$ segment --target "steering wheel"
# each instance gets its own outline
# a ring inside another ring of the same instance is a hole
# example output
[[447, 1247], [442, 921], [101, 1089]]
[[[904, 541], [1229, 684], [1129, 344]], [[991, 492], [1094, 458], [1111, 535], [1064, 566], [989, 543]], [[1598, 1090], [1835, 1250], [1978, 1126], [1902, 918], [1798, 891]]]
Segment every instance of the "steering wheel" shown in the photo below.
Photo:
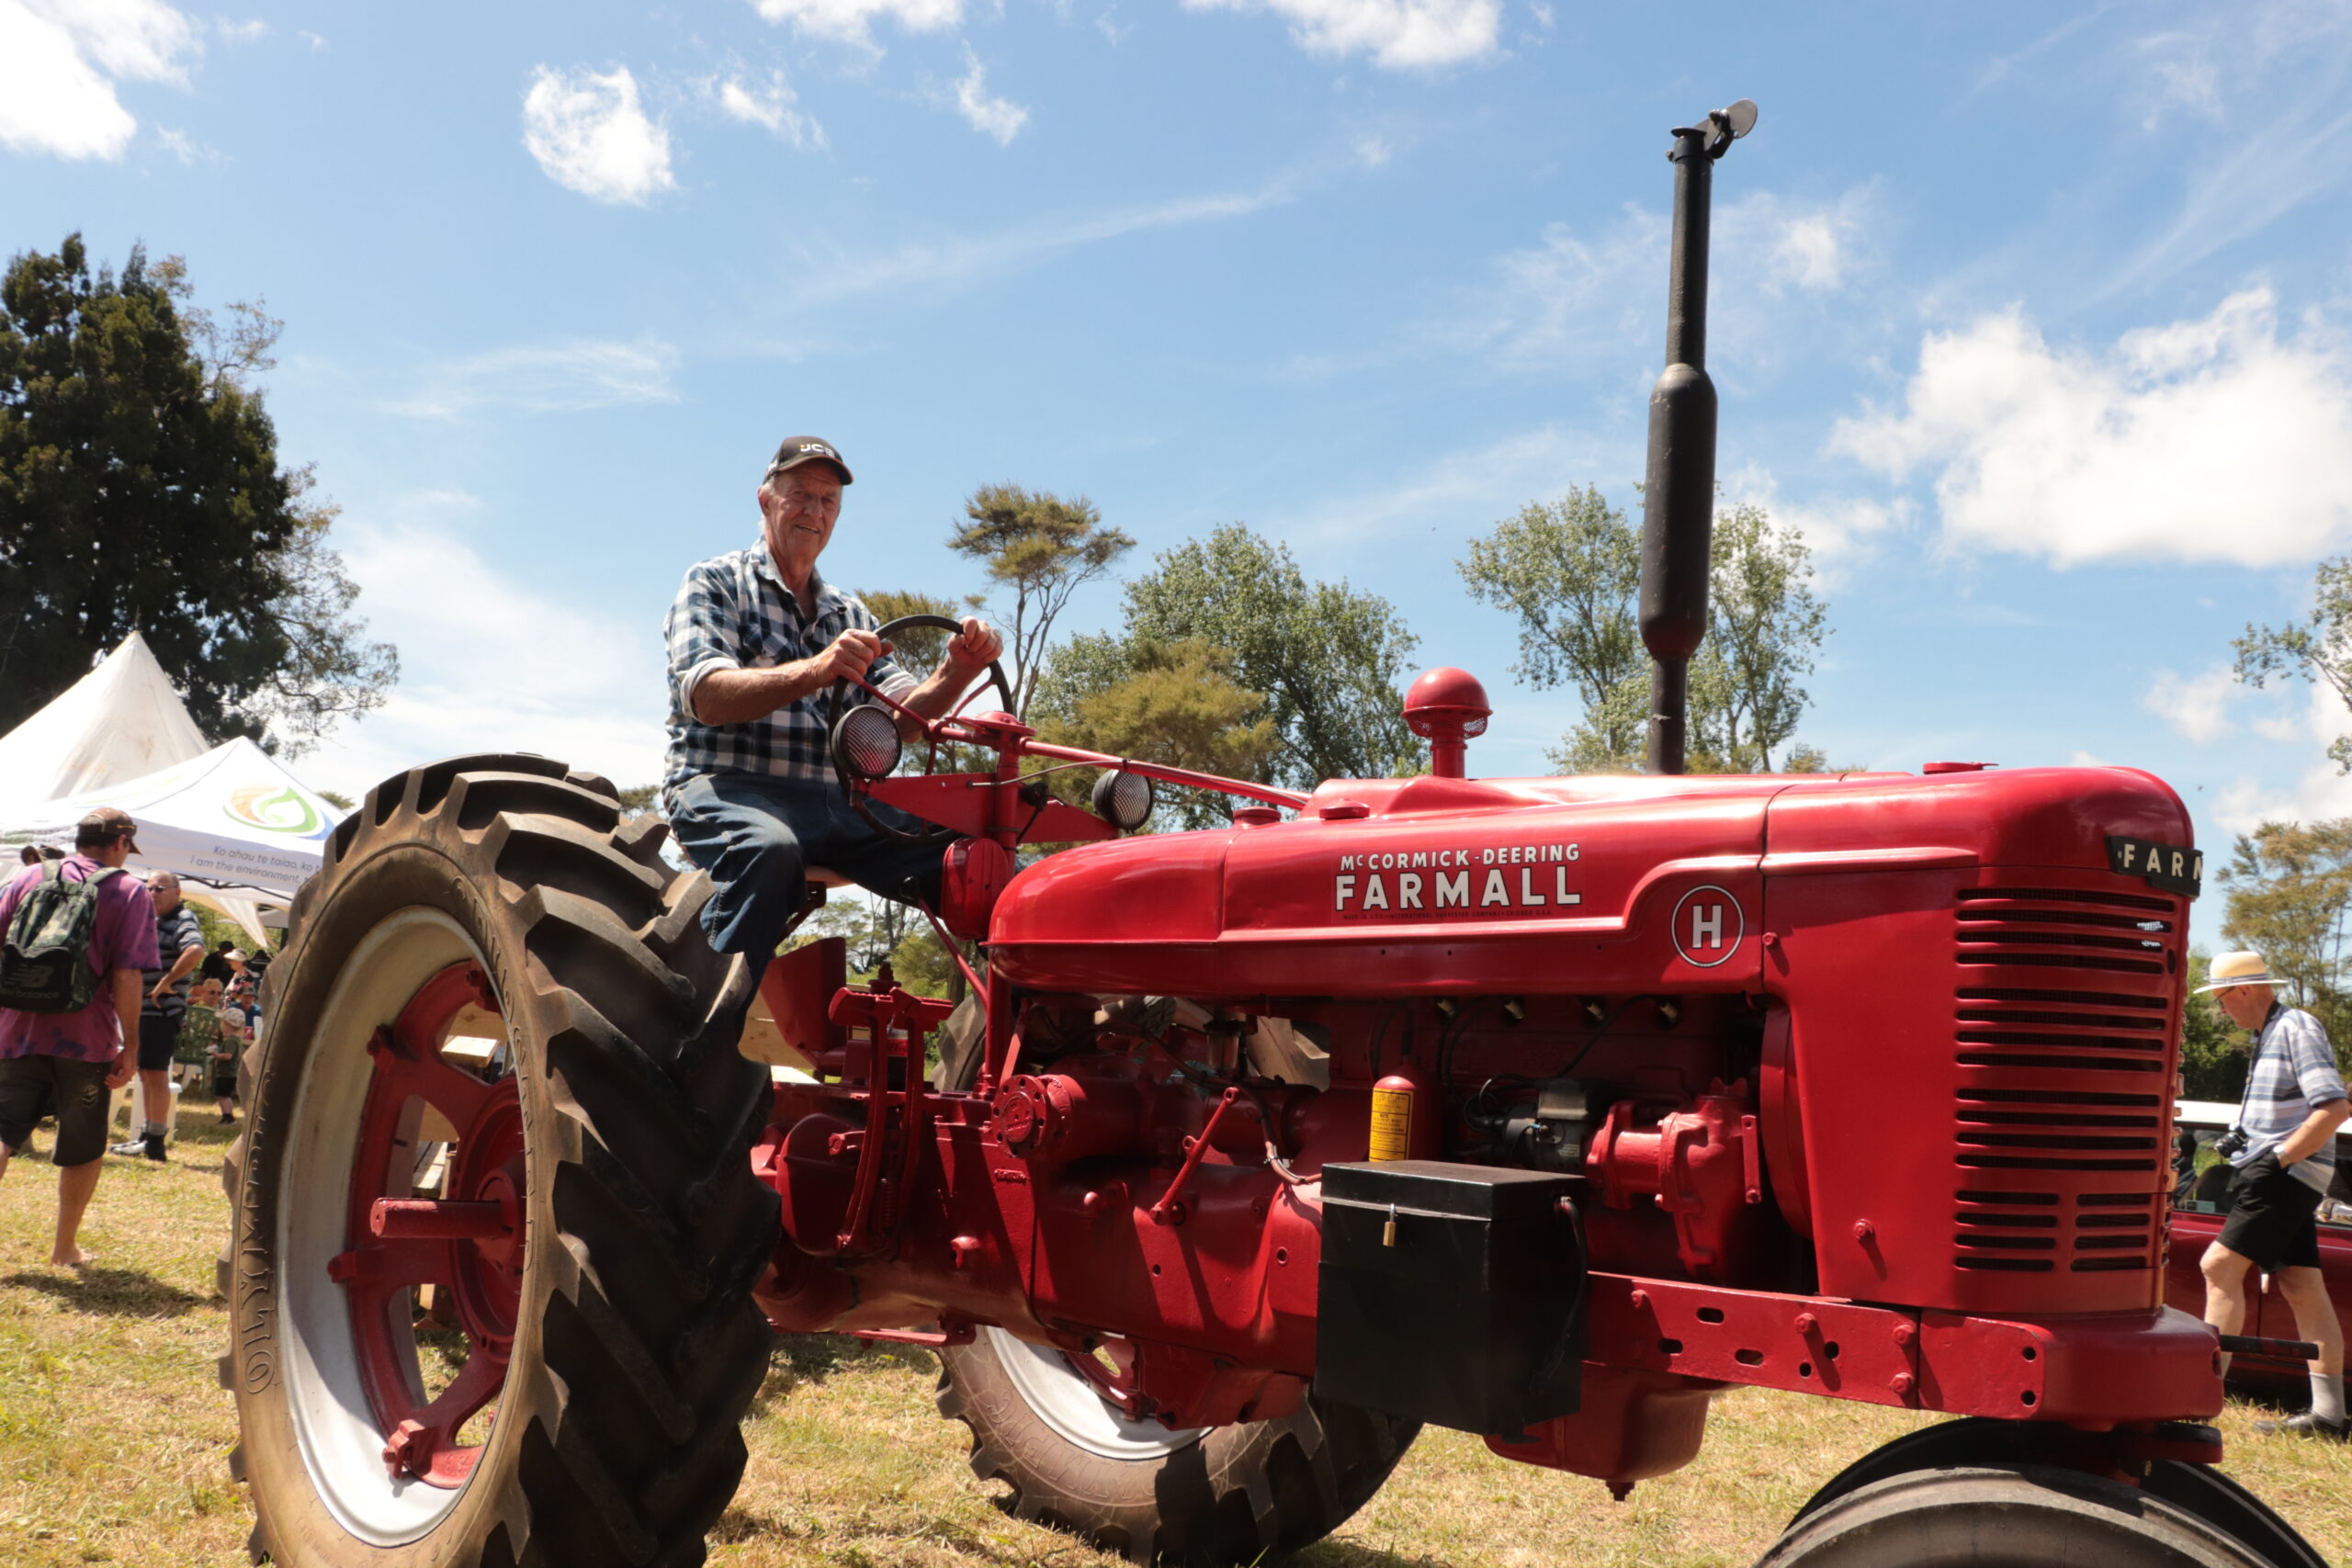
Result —
[[[838, 780], [856, 813], [884, 836], [907, 843], [944, 842], [956, 836], [952, 830], [930, 823], [913, 831], [899, 827], [872, 810], [831, 739], [849, 707], [850, 680], [842, 679], [831, 689], [827, 715], [828, 753]], [[960, 634], [962, 622], [946, 616], [921, 614], [899, 617], [878, 627], [876, 635], [886, 643], [900, 629], [934, 628]], [[1007, 712], [1013, 707], [1013, 692], [999, 660], [990, 660], [987, 678], [975, 692], [993, 682]]]

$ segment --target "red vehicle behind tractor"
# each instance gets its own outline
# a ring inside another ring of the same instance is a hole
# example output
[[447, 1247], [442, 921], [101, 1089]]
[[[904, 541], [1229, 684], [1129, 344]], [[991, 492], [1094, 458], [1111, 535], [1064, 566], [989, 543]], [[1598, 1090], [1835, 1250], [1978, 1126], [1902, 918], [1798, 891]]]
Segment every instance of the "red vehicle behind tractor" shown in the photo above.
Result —
[[[253, 1057], [249, 1127], [226, 1172], [236, 1216], [222, 1275], [257, 1548], [283, 1564], [694, 1563], [746, 1461], [739, 1427], [778, 1331], [846, 1333], [937, 1349], [942, 1413], [970, 1427], [975, 1469], [1010, 1485], [1013, 1508], [1145, 1562], [1249, 1563], [1328, 1534], [1376, 1491], [1425, 1423], [1480, 1433], [1498, 1454], [1626, 1489], [1691, 1460], [1719, 1390], [1748, 1384], [1957, 1416], [1880, 1450], [1828, 1483], [1765, 1557], [1769, 1564], [2314, 1568], [2316, 1553], [2219, 1470], [2217, 1337], [2164, 1302], [2174, 1082], [2197, 863], [2188, 811], [2157, 778], [2120, 767], [1753, 777], [1680, 777], [1682, 672], [1702, 629], [1714, 425], [1702, 348], [1708, 175], [1755, 111], [1745, 104], [1678, 131], [1673, 327], [1653, 415], [1643, 624], [1657, 665], [1650, 777], [1470, 779], [1464, 760], [1488, 705], [1460, 671], [1431, 671], [1406, 701], [1433, 771], [1292, 792], [1048, 745], [1004, 711], [925, 723], [923, 757], [985, 758], [971, 773], [910, 767], [883, 705], [846, 706], [833, 733], [844, 788], [934, 823], [946, 870], [938, 923], [972, 952], [964, 1006], [842, 980], [839, 943], [805, 945], [760, 970], [711, 953], [696, 920], [709, 884], [664, 860], [660, 822], [625, 817], [608, 783], [536, 756], [457, 758], [388, 780], [337, 830], [270, 976], [269, 1043]], [[1246, 803], [1220, 830], [1136, 836], [1157, 783], [1221, 789]], [[808, 1070], [780, 1079], [738, 1048], [758, 992]], [[1039, 769], [1100, 768], [1090, 811], [1056, 798]]]

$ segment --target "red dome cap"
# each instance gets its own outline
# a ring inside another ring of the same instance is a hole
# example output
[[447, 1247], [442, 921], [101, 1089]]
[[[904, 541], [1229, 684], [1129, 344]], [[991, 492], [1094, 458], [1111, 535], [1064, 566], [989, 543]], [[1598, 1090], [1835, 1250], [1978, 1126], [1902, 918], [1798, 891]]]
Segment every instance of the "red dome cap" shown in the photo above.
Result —
[[1440, 667], [1422, 672], [1411, 685], [1403, 705], [1403, 713], [1413, 733], [1428, 739], [1441, 728], [1452, 729], [1458, 726], [1460, 735], [1472, 738], [1482, 733], [1492, 710], [1482, 684], [1470, 673], [1458, 668]]

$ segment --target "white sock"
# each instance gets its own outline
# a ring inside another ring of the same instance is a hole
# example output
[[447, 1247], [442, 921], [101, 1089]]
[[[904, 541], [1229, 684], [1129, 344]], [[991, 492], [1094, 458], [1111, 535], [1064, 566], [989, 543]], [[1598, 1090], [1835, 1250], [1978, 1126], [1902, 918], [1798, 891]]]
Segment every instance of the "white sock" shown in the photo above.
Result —
[[144, 1124], [142, 1137], [161, 1137], [164, 1135], [166, 1129], [160, 1123], [151, 1122]]
[[2312, 1412], [2314, 1416], [2334, 1423], [2343, 1423], [2346, 1417], [2343, 1375], [2312, 1373], [2310, 1379], [2312, 1390]]

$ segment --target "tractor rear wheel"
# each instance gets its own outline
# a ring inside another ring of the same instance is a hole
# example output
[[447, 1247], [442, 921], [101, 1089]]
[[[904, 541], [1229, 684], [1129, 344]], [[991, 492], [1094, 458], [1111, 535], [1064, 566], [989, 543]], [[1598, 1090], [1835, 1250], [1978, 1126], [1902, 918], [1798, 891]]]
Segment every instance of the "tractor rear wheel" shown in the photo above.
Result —
[[938, 1405], [943, 1416], [964, 1422], [972, 1433], [971, 1466], [977, 1476], [1008, 1483], [1015, 1517], [1070, 1531], [1144, 1565], [1162, 1561], [1193, 1568], [1222, 1568], [1294, 1551], [1334, 1530], [1376, 1493], [1418, 1434], [1419, 1424], [1309, 1396], [1289, 1417], [1173, 1433], [1154, 1422], [1132, 1420], [1106, 1402], [1060, 1352], [1027, 1344], [999, 1329], [983, 1328], [973, 1344], [942, 1350]]
[[1802, 1516], [1758, 1562], [1758, 1568], [2273, 1568], [2268, 1559], [2206, 1521], [2143, 1491], [2075, 1471], [2029, 1465], [1917, 1470], [1871, 1482]]
[[503, 756], [446, 761], [387, 781], [334, 834], [323, 868], [298, 897], [288, 944], [267, 976], [266, 1039], [253, 1056], [246, 1126], [224, 1169], [234, 1219], [221, 1275], [233, 1336], [221, 1372], [238, 1403], [243, 1442], [232, 1465], [253, 1488], [255, 1553], [281, 1564], [427, 1568], [544, 1562], [578, 1565], [696, 1563], [746, 1462], [738, 1423], [763, 1376], [771, 1341], [749, 1289], [775, 1236], [775, 1198], [752, 1177], [747, 1150], [766, 1112], [765, 1073], [735, 1050], [752, 985], [747, 970], [709, 952], [697, 919], [709, 883], [663, 865], [658, 820], [624, 823], [611, 785], [540, 757]]

